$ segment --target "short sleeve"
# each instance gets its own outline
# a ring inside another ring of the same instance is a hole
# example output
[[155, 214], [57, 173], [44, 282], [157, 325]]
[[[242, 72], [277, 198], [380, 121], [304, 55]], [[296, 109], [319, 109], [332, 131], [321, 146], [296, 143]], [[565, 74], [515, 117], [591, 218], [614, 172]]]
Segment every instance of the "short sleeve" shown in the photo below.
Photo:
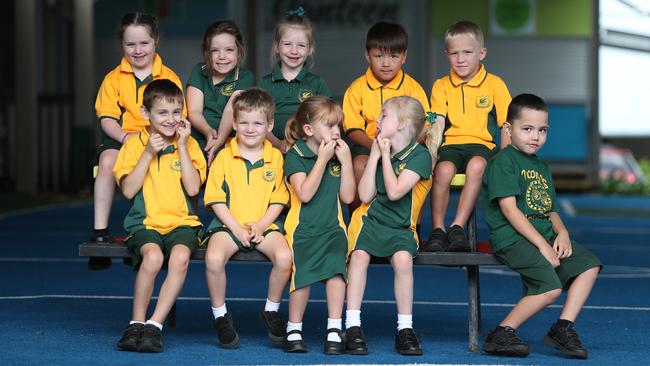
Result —
[[319, 83], [319, 86], [317, 91], [317, 95], [319, 95], [327, 97], [331, 97], [331, 92], [327, 84], [323, 78], [319, 77], [318, 79]]
[[192, 86], [201, 91], [204, 92], [204, 84], [203, 80], [205, 80], [205, 79], [202, 74], [202, 65], [204, 65], [200, 63], [196, 65], [195, 65], [191, 71], [187, 84], [188, 86]]
[[354, 130], [360, 130], [365, 131], [365, 121], [362, 115], [362, 92], [356, 87], [357, 83], [353, 83], [345, 92], [343, 100], [343, 107], [344, 119], [343, 124], [345, 132], [348, 133]]
[[242, 69], [240, 77], [237, 83], [235, 89], [238, 90], [244, 90], [249, 88], [255, 86], [255, 80], [254, 76], [252, 72], [246, 69]]
[[485, 172], [484, 179], [486, 184], [488, 201], [492, 202], [498, 198], [513, 196], [517, 196], [521, 194], [519, 184], [519, 178], [513, 161], [507, 157], [501, 156], [497, 156], [490, 161]]
[[121, 111], [118, 103], [119, 99], [119, 86], [115, 77], [112, 77], [112, 73], [104, 78], [97, 94], [95, 105], [96, 114], [99, 119], [107, 117], [112, 119], [119, 120], [122, 112]]
[[132, 171], [140, 158], [143, 149], [137, 149], [135, 143], [140, 143], [140, 138], [134, 138], [126, 141], [120, 150], [113, 168], [113, 171], [118, 187], [121, 183], [122, 179]]
[[192, 160], [193, 165], [199, 173], [202, 185], [206, 181], [207, 165], [203, 152], [200, 147], [197, 141], [193, 137], [189, 137], [188, 144], [188, 151]]
[[507, 112], [509, 105], [511, 101], [511, 97], [506, 85], [501, 78], [496, 77], [494, 88], [494, 103], [496, 107], [497, 115], [497, 123], [500, 128], [507, 119]]
[[424, 179], [429, 179], [432, 174], [432, 161], [431, 156], [426, 149], [422, 148], [419, 146], [414, 152], [415, 155], [407, 161], [405, 168], [414, 172]]
[[226, 183], [224, 166], [225, 166], [224, 158], [229, 151], [224, 149], [217, 156], [211, 165], [206, 183], [204, 198], [204, 205], [209, 208], [212, 205], [218, 203], [227, 203], [227, 196], [224, 187], [224, 183]]
[[414, 83], [414, 88], [413, 93], [411, 96], [418, 100], [421, 103], [424, 110], [426, 112], [430, 110], [430, 104], [426, 94], [424, 90], [419, 83], [415, 82]]
[[284, 168], [283, 170], [284, 160], [280, 152], [276, 150], [274, 158], [277, 158], [277, 174], [275, 175], [274, 188], [271, 194], [270, 200], [269, 204], [275, 204], [288, 205], [290, 197], [289, 192], [286, 185], [284, 177]]
[[438, 115], [446, 116], [448, 112], [448, 102], [443, 80], [439, 79], [434, 82], [432, 88], [430, 102], [430, 107], [432, 112]]
[[294, 149], [290, 149], [285, 156], [284, 165], [284, 174], [287, 179], [289, 179], [291, 175], [295, 173], [302, 172], [307, 173], [307, 170], [305, 166], [304, 161]]

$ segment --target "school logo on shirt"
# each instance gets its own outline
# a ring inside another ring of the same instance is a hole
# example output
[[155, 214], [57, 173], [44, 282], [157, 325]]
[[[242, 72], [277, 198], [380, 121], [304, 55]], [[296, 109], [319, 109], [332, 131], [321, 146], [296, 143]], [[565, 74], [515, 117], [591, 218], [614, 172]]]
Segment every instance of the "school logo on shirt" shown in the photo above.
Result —
[[395, 169], [395, 174], [399, 176], [400, 173], [404, 170], [406, 166], [406, 162], [401, 162]]
[[545, 213], [552, 209], [552, 199], [548, 191], [549, 187], [545, 178], [535, 170], [522, 170], [521, 175], [526, 179], [530, 179], [525, 195], [526, 203], [530, 209], [538, 212]]
[[235, 89], [235, 84], [233, 83], [229, 83], [224, 85], [220, 88], [220, 93], [225, 96], [231, 96], [233, 93]]
[[330, 175], [331, 175], [335, 177], [340, 177], [341, 175], [341, 164], [339, 163], [333, 163], [330, 167]]
[[298, 97], [301, 103], [302, 102], [312, 96], [312, 91], [308, 89], [300, 89]]
[[489, 96], [478, 96], [476, 99], [476, 107], [479, 108], [489, 108], [493, 105]]
[[273, 168], [271, 167], [269, 167], [264, 169], [262, 178], [267, 182], [271, 182], [275, 180], [275, 172]]
[[175, 160], [171, 162], [170, 165], [171, 170], [177, 172], [181, 172], [181, 164], [180, 160]]

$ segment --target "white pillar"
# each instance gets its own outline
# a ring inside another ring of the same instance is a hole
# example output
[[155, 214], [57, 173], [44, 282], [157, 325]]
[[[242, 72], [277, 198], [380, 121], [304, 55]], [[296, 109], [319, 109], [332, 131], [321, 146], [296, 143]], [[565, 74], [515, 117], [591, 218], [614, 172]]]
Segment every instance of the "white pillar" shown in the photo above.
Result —
[[86, 0], [75, 0], [74, 5], [74, 45], [73, 43], [74, 55], [73, 60], [75, 73], [73, 77], [74, 111], [74, 119], [75, 127], [84, 127], [93, 128], [97, 126], [94, 110], [94, 103], [96, 94], [94, 76], [94, 39], [93, 8], [94, 2]]

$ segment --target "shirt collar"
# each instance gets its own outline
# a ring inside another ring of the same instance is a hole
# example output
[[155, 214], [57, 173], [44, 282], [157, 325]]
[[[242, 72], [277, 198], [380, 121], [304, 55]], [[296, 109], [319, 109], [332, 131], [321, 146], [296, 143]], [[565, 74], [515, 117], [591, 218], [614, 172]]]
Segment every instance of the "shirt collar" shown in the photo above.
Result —
[[453, 69], [450, 72], [450, 79], [453, 86], [456, 87], [464, 83], [470, 86], [474, 86], [475, 87], [481, 85], [487, 76], [487, 72], [483, 64], [480, 64], [479, 70], [475, 76], [468, 82], [463, 81], [455, 72]]
[[[272, 82], [286, 81], [289, 82], [283, 76], [281, 70], [281, 65], [279, 61], [274, 67], [273, 72], [272, 70], [271, 78]], [[300, 71], [294, 80], [301, 82], [304, 77], [306, 76], [309, 71], [309, 68], [305, 62], [302, 67]]]
[[240, 68], [238, 67], [237, 67], [232, 71], [226, 75], [226, 77], [220, 82], [216, 84], [212, 83], [212, 75], [207, 65], [203, 64], [201, 67], [201, 72], [204, 77], [209, 81], [211, 85], [215, 85], [216, 86], [224, 84], [238, 81]]
[[[161, 57], [157, 54], [155, 54], [153, 63], [151, 71], [151, 74], [154, 78], [160, 76], [162, 72], [162, 67], [163, 65]], [[126, 59], [127, 58], [123, 57], [120, 64], [120, 69], [122, 72], [133, 73], [132, 67]]]
[[407, 158], [410, 154], [418, 145], [418, 143], [414, 140], [412, 140], [406, 147], [394, 155], [393, 160], [398, 160], [402, 161]]
[[[159, 156], [176, 152], [178, 140], [178, 135], [176, 135], [170, 145], [158, 152], [158, 157]], [[146, 148], [146, 146], [150, 137], [150, 126], [142, 129], [138, 135], [138, 138], [141, 144]]]
[[[271, 162], [273, 155], [273, 147], [270, 141], [265, 139], [264, 142], [264, 148], [262, 157], [265, 163]], [[237, 137], [230, 139], [230, 146], [233, 158], [242, 158], [239, 147], [237, 141]], [[256, 162], [251, 162], [254, 163]]]
[[298, 140], [292, 147], [301, 157], [306, 158], [313, 158], [317, 157], [317, 154], [310, 149], [305, 140]]
[[384, 84], [376, 78], [370, 67], [369, 66], [365, 74], [366, 80], [368, 85], [370, 89], [374, 90], [382, 88], [382, 87], [397, 90], [401, 87], [405, 78], [405, 73], [400, 69], [396, 76], [392, 80], [386, 84]]

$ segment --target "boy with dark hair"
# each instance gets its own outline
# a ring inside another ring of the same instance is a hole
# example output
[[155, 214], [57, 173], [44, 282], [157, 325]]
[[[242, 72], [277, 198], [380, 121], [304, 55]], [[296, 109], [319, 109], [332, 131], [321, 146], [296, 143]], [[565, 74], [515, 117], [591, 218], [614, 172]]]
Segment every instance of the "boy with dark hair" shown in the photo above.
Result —
[[590, 294], [602, 264], [590, 251], [570, 239], [569, 234], [558, 213], [554, 187], [549, 166], [535, 155], [545, 143], [548, 129], [548, 115], [546, 103], [539, 97], [529, 94], [522, 94], [515, 97], [510, 104], [504, 128], [512, 143], [489, 160], [483, 179], [483, 194], [484, 216], [490, 230], [490, 240], [496, 256], [507, 266], [520, 274], [524, 285], [524, 295], [501, 323], [488, 334], [483, 349], [487, 354], [526, 357], [529, 352], [528, 345], [516, 335], [515, 330], [534, 315], [556, 301], [563, 291], [567, 291], [567, 296], [559, 318], [551, 327], [544, 339], [544, 343], [557, 349], [565, 356], [586, 359], [587, 351], [581, 344], [574, 327], [574, 322]]
[[[198, 218], [192, 211], [189, 198], [197, 195], [206, 175], [206, 162], [198, 143], [190, 136], [191, 130], [190, 123], [182, 117], [184, 100], [182, 92], [174, 82], [164, 79], [151, 81], [144, 91], [141, 113], [150, 124], [135, 136], [127, 140], [120, 150], [113, 171], [119, 187], [126, 198], [134, 202], [124, 221], [124, 226], [129, 234], [125, 243], [133, 257], [133, 265], [138, 271], [135, 282], [132, 320], [117, 345], [121, 350], [144, 352], [159, 352], [163, 351], [162, 336], [163, 324], [183, 286], [191, 254], [199, 243], [198, 237], [202, 227]], [[162, 285], [152, 316], [147, 321], [146, 314], [154, 287], [155, 278], [165, 263], [167, 263], [167, 275]]]

